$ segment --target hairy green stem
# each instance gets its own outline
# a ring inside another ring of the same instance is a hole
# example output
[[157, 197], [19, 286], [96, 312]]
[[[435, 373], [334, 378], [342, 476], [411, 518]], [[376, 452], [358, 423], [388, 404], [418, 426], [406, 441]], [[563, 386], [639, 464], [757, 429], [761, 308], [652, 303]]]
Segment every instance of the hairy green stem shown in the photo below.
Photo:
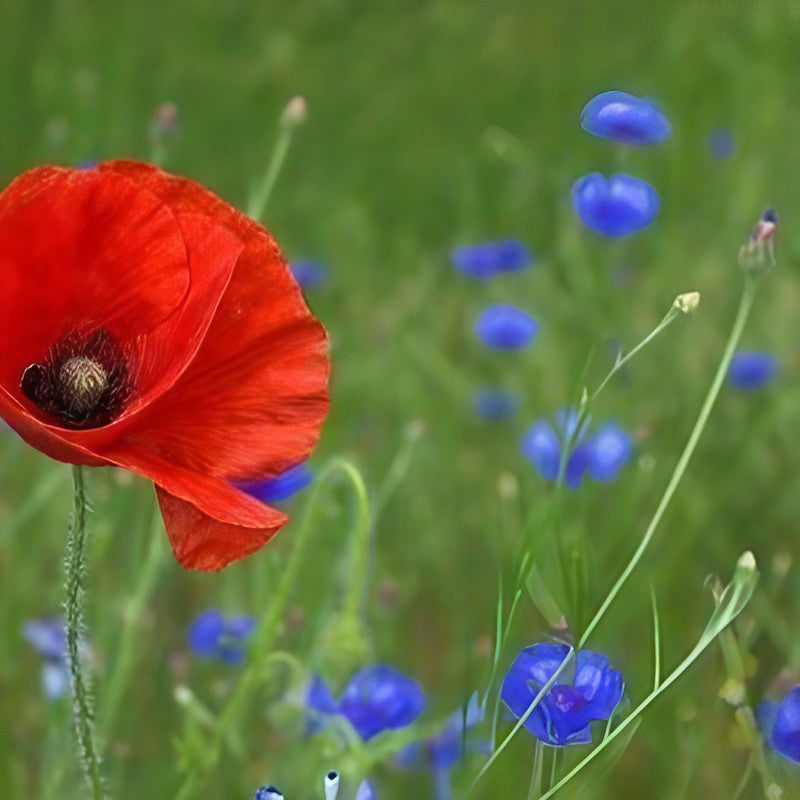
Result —
[[93, 704], [87, 676], [84, 676], [80, 640], [85, 629], [84, 614], [86, 571], [86, 519], [87, 503], [84, 484], [83, 468], [76, 464], [72, 469], [74, 490], [73, 495], [73, 513], [67, 540], [65, 587], [65, 605], [66, 655], [70, 672], [73, 703], [73, 716], [78, 742], [81, 765], [90, 790], [92, 800], [101, 800], [105, 797], [100, 772], [98, 750], [95, 737]]

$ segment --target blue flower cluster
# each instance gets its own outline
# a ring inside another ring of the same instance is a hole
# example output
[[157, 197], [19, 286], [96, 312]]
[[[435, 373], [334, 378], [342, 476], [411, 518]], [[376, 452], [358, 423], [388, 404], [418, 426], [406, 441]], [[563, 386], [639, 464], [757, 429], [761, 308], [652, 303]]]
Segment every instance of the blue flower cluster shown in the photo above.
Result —
[[306, 290], [319, 287], [325, 283], [327, 279], [327, 267], [320, 261], [306, 259], [294, 261], [290, 264], [290, 271], [298, 284], [302, 290]]
[[[576, 656], [573, 670], [566, 669], [523, 724], [539, 741], [552, 746], [586, 744], [592, 741], [590, 721], [609, 719], [622, 699], [624, 686], [620, 672], [611, 668], [607, 658], [602, 654], [583, 649]], [[505, 677], [501, 690], [501, 698], [512, 713], [518, 718], [523, 716], [542, 688], [553, 676], [569, 653], [570, 648], [565, 645], [541, 643], [527, 647], [519, 653]]]
[[[502, 273], [520, 271], [536, 262], [528, 246], [512, 238], [457, 247], [451, 251], [451, 263], [456, 270], [466, 275], [485, 280]], [[507, 351], [519, 350], [529, 345], [535, 338], [540, 325], [528, 312], [512, 304], [501, 303], [488, 306], [481, 311], [474, 324], [475, 335], [489, 348]], [[505, 420], [514, 415], [520, 404], [519, 396], [511, 392], [491, 387], [480, 387], [474, 395], [474, 409], [476, 414], [486, 420], [493, 421]]]
[[510, 239], [485, 242], [454, 248], [451, 253], [451, 262], [456, 269], [466, 275], [481, 279], [487, 279], [503, 272], [512, 272], [520, 270], [534, 263], [534, 258], [527, 246], [518, 241]]
[[555, 481], [558, 477], [564, 443], [570, 442], [570, 450], [566, 457], [564, 480], [568, 487], [577, 489], [586, 473], [596, 481], [604, 482], [613, 481], [631, 458], [633, 451], [633, 439], [614, 422], [608, 422], [596, 429], [592, 436], [586, 437], [589, 420], [584, 421], [578, 430], [579, 414], [573, 407], [557, 411], [554, 426], [548, 419], [540, 419], [527, 430], [521, 441], [521, 451], [541, 475], [548, 480]]
[[[579, 179], [573, 186], [571, 196], [573, 207], [589, 229], [611, 237], [625, 236], [646, 227], [653, 222], [660, 208], [660, 198], [654, 188], [644, 180], [622, 173], [607, 178], [597, 171]], [[647, 145], [663, 143], [671, 136], [672, 128], [664, 114], [654, 102], [620, 91], [608, 91], [598, 95], [588, 102], [581, 113], [580, 122], [583, 129], [594, 135], [626, 144]]]
[[217, 659], [229, 664], [236, 665], [243, 663], [246, 654], [245, 641], [254, 631], [257, 622], [253, 617], [245, 615], [226, 617], [213, 608], [198, 615], [191, 623], [188, 633], [188, 642], [190, 650], [198, 657]]

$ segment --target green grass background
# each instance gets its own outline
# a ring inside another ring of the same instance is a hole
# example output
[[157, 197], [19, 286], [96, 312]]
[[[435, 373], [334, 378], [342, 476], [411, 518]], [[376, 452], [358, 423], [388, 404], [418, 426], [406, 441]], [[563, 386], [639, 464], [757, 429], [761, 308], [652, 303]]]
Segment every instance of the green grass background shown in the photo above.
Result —
[[[413, 425], [421, 429], [406, 474], [378, 517], [365, 608], [373, 655], [416, 676], [429, 694], [432, 717], [447, 714], [487, 679], [499, 570], [510, 574], [523, 520], [550, 502], [552, 490], [519, 455], [518, 438], [530, 422], [577, 398], [582, 381], [596, 386], [610, 365], [609, 342], [631, 347], [651, 330], [680, 291], [701, 291], [701, 308], [658, 339], [600, 398], [594, 417], [615, 418], [636, 435], [636, 458], [614, 485], [588, 485], [566, 499], [564, 534], [585, 539], [586, 597], [575, 627], [597, 606], [632, 551], [661, 494], [718, 361], [740, 290], [736, 250], [765, 206], [780, 212], [779, 267], [765, 280], [743, 345], [776, 353], [782, 365], [776, 385], [751, 396], [725, 389], [690, 471], [648, 557], [592, 641], [622, 670], [633, 702], [651, 685], [650, 582], [660, 599], [666, 666], [674, 665], [699, 635], [712, 606], [702, 581], [712, 572], [728, 577], [741, 550], [754, 549], [764, 578], [745, 621], [754, 626], [752, 698], [756, 703], [782, 668], [800, 668], [800, 582], [795, 562], [784, 580], [772, 569], [775, 558], [800, 556], [800, 413], [798, 303], [800, 140], [800, 3], [791, 2], [274, 2], [9, 2], [0, 10], [0, 177], [4, 183], [32, 165], [118, 157], [148, 158], [150, 117], [160, 102], [175, 101], [182, 125], [165, 167], [200, 181], [240, 207], [267, 165], [281, 108], [295, 93], [305, 95], [310, 109], [263, 219], [290, 258], [315, 257], [329, 264], [330, 281], [307, 298], [330, 332], [334, 365], [332, 407], [314, 463], [342, 454], [359, 465], [374, 496]], [[66, 702], [47, 704], [40, 693], [37, 657], [20, 636], [24, 620], [59, 611], [70, 473], [4, 432], [0, 441], [0, 798], [80, 798]], [[203, 607], [259, 614], [293, 541], [290, 525], [267, 550], [217, 576], [189, 573], [165, 557], [142, 617], [132, 676], [119, 718], [104, 744], [114, 798], [170, 798], [178, 782], [173, 740], [182, 722], [171, 689], [183, 681], [214, 708], [236, 671], [190, 661], [185, 648], [185, 625]], [[747, 760], [729, 707], [716, 695], [725, 678], [721, 658], [715, 649], [651, 712], [621, 759], [564, 797], [728, 798]], [[88, 613], [102, 698], [104, 668], [114, 657], [117, 633], [145, 551], [152, 510], [151, 488], [142, 480], [93, 471], [94, 544]], [[227, 754], [204, 788], [203, 798], [248, 798], [261, 783], [276, 782], [292, 797], [317, 797], [327, 754], [270, 715], [266, 697], [253, 700], [240, 758]], [[325, 657], [316, 646], [346, 578], [348, 500], [331, 495], [293, 603], [305, 616], [304, 626], [287, 628], [280, 644], [312, 668]], [[592, 170], [631, 172], [656, 186], [664, 205], [652, 228], [617, 243], [583, 229], [568, 201], [572, 181]], [[588, 98], [612, 88], [657, 98], [674, 125], [674, 135], [664, 146], [626, 150], [582, 132], [577, 117]], [[454, 245], [509, 236], [526, 242], [540, 259], [534, 269], [481, 284], [454, 273], [447, 260]], [[471, 334], [472, 321], [483, 304], [506, 300], [525, 306], [543, 326], [535, 345], [521, 354], [487, 353]], [[526, 797], [533, 746], [523, 731], [478, 793], [510, 800]], [[472, 416], [471, 391], [485, 381], [522, 391], [523, 409], [511, 423], [490, 426]], [[547, 624], [525, 598], [503, 665], [523, 646], [548, 636]], [[431, 796], [425, 775], [377, 773], [381, 798]], [[716, 127], [733, 130], [738, 148], [729, 161], [711, 159], [706, 137]], [[500, 475], [515, 476], [520, 490], [509, 500], [497, 492]]]

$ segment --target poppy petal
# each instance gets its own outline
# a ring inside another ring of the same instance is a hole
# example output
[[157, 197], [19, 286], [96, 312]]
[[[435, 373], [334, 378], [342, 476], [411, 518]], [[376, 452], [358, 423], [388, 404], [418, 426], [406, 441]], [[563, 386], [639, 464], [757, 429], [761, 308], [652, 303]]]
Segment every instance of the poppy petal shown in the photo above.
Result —
[[223, 522], [204, 513], [194, 505], [173, 495], [156, 485], [156, 490], [160, 508], [174, 555], [181, 565], [188, 568], [206, 571], [218, 571], [227, 565], [256, 551], [269, 541], [285, 523], [286, 517], [268, 506], [264, 506], [277, 520], [272, 527], [254, 528], [232, 522]]
[[196, 358], [170, 391], [147, 409], [152, 423], [137, 424], [137, 439], [172, 461], [190, 469], [229, 479], [248, 480], [275, 476], [308, 457], [315, 444], [328, 408], [329, 363], [325, 330], [312, 315], [273, 237], [262, 227], [196, 183], [167, 174], [151, 166], [137, 162], [119, 161], [102, 163], [101, 169], [120, 173], [154, 193], [180, 215], [185, 210], [201, 210], [238, 235], [246, 245]]
[[76, 331], [103, 326], [122, 343], [156, 326], [177, 308], [190, 286], [186, 248], [175, 215], [158, 197], [122, 176], [45, 166], [23, 174], [0, 194], [0, 273], [3, 277], [3, 291], [0, 295], [0, 384], [20, 400], [19, 380], [25, 367], [42, 359], [55, 341]]

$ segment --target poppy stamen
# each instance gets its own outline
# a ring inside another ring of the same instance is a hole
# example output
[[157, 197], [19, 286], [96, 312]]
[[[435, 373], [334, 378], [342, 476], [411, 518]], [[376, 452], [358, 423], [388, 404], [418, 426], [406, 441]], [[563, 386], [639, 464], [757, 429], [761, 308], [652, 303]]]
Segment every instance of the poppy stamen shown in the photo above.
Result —
[[101, 328], [89, 335], [74, 333], [54, 343], [42, 363], [32, 364], [25, 369], [20, 384], [23, 393], [41, 409], [55, 416], [72, 427], [92, 428], [107, 424], [118, 416], [132, 389], [126, 359], [108, 332]]

